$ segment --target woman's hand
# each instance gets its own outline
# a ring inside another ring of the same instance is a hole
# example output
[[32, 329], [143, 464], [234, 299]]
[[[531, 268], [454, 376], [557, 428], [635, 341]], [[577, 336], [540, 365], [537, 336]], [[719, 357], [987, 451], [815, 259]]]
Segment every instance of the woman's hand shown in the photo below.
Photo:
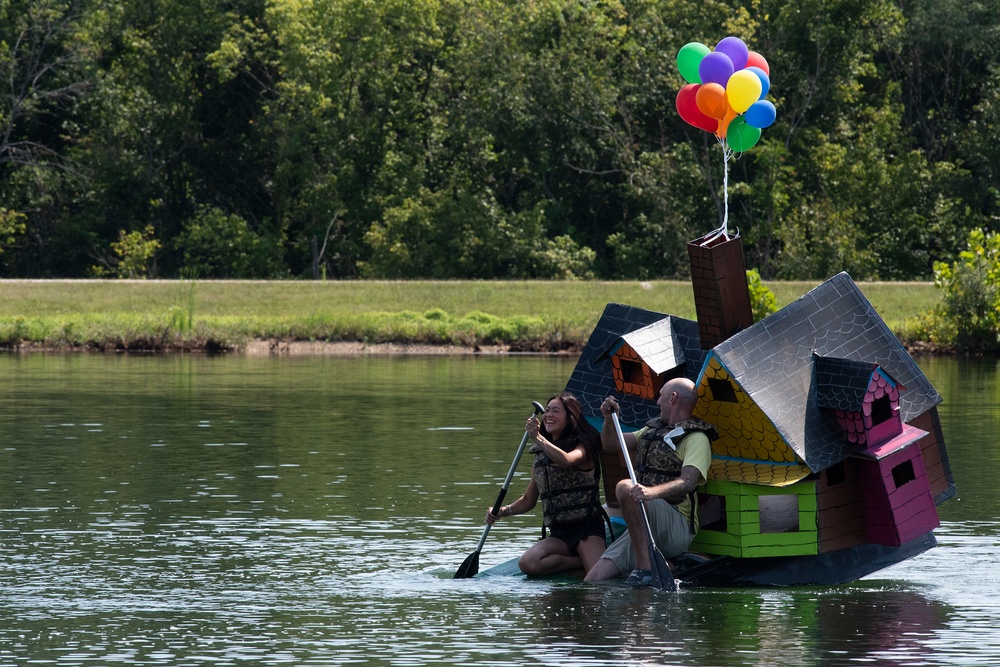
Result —
[[534, 415], [528, 418], [525, 428], [530, 440], [537, 440], [540, 427], [540, 423]]
[[509, 505], [500, 508], [498, 514], [494, 515], [491, 507], [487, 510], [485, 522], [492, 526], [495, 522], [501, 518], [511, 516], [511, 510]]

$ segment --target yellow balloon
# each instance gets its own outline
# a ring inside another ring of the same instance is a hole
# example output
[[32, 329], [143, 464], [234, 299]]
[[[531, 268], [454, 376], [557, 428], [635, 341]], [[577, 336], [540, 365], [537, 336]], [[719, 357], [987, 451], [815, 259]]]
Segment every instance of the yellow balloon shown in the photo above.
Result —
[[762, 89], [762, 85], [758, 76], [749, 70], [741, 70], [734, 73], [727, 82], [726, 91], [730, 107], [738, 114], [744, 112], [759, 99]]

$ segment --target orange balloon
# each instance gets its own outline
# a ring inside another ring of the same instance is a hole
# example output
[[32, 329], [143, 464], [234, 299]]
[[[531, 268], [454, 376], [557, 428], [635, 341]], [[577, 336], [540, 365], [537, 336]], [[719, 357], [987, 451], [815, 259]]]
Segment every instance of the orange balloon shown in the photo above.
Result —
[[725, 140], [728, 127], [731, 121], [736, 118], [738, 114], [731, 108], [728, 108], [727, 112], [724, 117], [719, 120], [719, 125], [716, 134], [717, 138], [721, 140]]
[[696, 102], [699, 109], [706, 115], [712, 118], [719, 119], [724, 118], [729, 108], [726, 90], [723, 86], [717, 83], [706, 83], [701, 85], [696, 96]]

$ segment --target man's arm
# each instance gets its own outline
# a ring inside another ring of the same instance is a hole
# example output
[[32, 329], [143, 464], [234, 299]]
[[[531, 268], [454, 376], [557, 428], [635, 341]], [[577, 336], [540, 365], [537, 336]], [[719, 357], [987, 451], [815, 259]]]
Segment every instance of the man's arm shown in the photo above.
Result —
[[680, 503], [690, 493], [696, 490], [701, 479], [701, 472], [695, 466], [684, 466], [679, 477], [666, 483], [656, 486], [651, 489], [651, 497], [656, 498], [661, 498], [672, 504]]
[[[603, 449], [608, 452], [613, 452], [620, 451], [621, 447], [613, 421], [612, 415], [619, 412], [619, 407], [616, 400], [612, 397], [607, 397], [601, 405], [601, 411], [603, 415], [604, 419], [601, 431], [601, 441]], [[623, 438], [627, 448], [631, 451], [635, 448], [636, 440], [634, 433], [623, 431]]]
[[648, 488], [644, 492], [640, 491], [637, 499], [643, 499], [662, 498], [673, 504], [681, 502], [687, 494], [695, 491], [699, 485], [705, 483], [706, 477], [711, 461], [711, 449], [709, 440], [705, 434], [696, 432], [687, 435], [682, 442], [684, 452], [681, 472], [679, 477], [663, 484]]
[[[606, 414], [601, 431], [601, 439], [602, 445], [605, 451], [612, 452], [620, 451], [621, 448], [612, 418]], [[634, 449], [636, 442], [635, 433], [623, 431], [623, 437], [627, 448], [631, 451]]]

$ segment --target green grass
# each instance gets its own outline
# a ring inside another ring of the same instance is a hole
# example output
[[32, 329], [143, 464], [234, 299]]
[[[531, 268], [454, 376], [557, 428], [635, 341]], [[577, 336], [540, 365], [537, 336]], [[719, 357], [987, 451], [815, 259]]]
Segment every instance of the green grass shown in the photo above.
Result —
[[[457, 345], [500, 344], [523, 350], [565, 349], [583, 344], [607, 303], [618, 302], [692, 319], [696, 319], [691, 283], [679, 281], [623, 282], [448, 281], [257, 282], [253, 281], [0, 281], [0, 346], [15, 347], [25, 343], [46, 347], [104, 349], [163, 349], [240, 348], [253, 339], [313, 340], [424, 343]], [[905, 329], [909, 321], [939, 303], [940, 295], [931, 283], [864, 283], [859, 286], [893, 331]], [[775, 294], [780, 308], [817, 286], [818, 282], [765, 283]]]

